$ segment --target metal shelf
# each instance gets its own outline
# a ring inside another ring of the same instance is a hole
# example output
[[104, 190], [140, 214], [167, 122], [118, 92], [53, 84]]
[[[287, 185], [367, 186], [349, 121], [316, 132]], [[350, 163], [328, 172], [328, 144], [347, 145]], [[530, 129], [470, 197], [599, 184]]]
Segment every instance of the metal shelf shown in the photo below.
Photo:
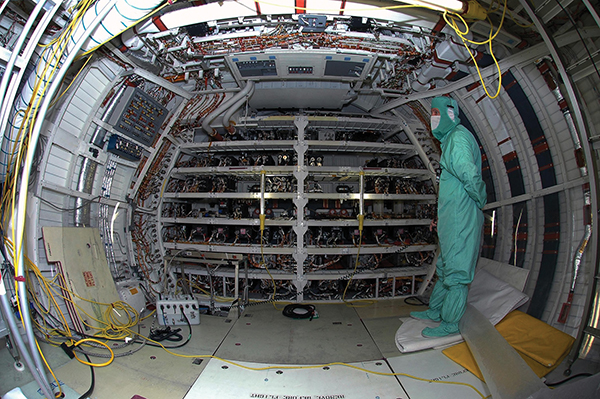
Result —
[[318, 166], [308, 166], [306, 168], [309, 174], [317, 176], [326, 175], [330, 175], [338, 181], [342, 176], [346, 180], [351, 177], [358, 178], [362, 173], [367, 177], [374, 177], [383, 176], [388, 177], [392, 176], [401, 177], [408, 179], [418, 177], [423, 179], [431, 177], [432, 173], [425, 169], [392, 168], [368, 167], [352, 167]]
[[308, 145], [310, 150], [326, 151], [331, 152], [340, 152], [382, 154], [388, 154], [407, 155], [412, 156], [417, 154], [417, 151], [414, 145], [408, 144], [389, 143], [383, 142], [365, 142], [343, 141], [324, 141], [306, 140], [306, 144]]
[[244, 254], [259, 254], [264, 253], [265, 255], [276, 254], [283, 254], [292, 255], [297, 249], [290, 247], [271, 247], [265, 246], [261, 249], [260, 245], [249, 245], [238, 244], [234, 245], [228, 244], [204, 244], [184, 242], [163, 242], [164, 249], [182, 250], [186, 249], [207, 252], [231, 253]]
[[[366, 201], [395, 201], [393, 209], [387, 214], [398, 218], [365, 219], [364, 227], [429, 226], [431, 219], [402, 218], [401, 201], [423, 204], [436, 203], [436, 194], [381, 194], [364, 192], [371, 179], [380, 177], [432, 182], [435, 177], [429, 170], [364, 166], [373, 156], [405, 160], [418, 154], [417, 148], [411, 144], [377, 142], [304, 140], [304, 137], [315, 137], [314, 129], [344, 129], [362, 133], [371, 130], [388, 136], [399, 128], [394, 121], [366, 118], [339, 118], [298, 116], [294, 117], [255, 119], [253, 127], [265, 129], [289, 128], [297, 129], [298, 140], [225, 141], [181, 144], [180, 151], [189, 157], [209, 154], [219, 156], [230, 155], [237, 156], [245, 153], [274, 155], [279, 151], [296, 154], [301, 165], [179, 167], [171, 170], [170, 177], [184, 179], [194, 176], [227, 176], [244, 185], [237, 184], [237, 190], [249, 190], [248, 182], [258, 181], [265, 191], [267, 176], [292, 176], [292, 192], [166, 192], [162, 198], [172, 202], [184, 202], [233, 199], [257, 201], [251, 205], [259, 205], [262, 212], [268, 207], [267, 200], [292, 200], [297, 212], [293, 219], [265, 219], [265, 227], [283, 226], [288, 230], [293, 229], [295, 236], [292, 246], [278, 247], [253, 244], [221, 244], [201, 242], [163, 242], [163, 249], [184, 252], [190, 250], [189, 255], [183, 256], [178, 252], [173, 260], [182, 263], [186, 273], [207, 275], [205, 256], [246, 257], [257, 260], [260, 255], [284, 255], [290, 258], [283, 269], [268, 269], [275, 280], [289, 280], [302, 287], [309, 280], [346, 280], [350, 274], [353, 279], [386, 279], [395, 277], [410, 278], [420, 277], [426, 282], [433, 274], [435, 262], [421, 266], [394, 267], [363, 270], [353, 275], [353, 269], [307, 271], [304, 266], [310, 256], [329, 255], [341, 256], [347, 259], [359, 255], [383, 255], [391, 259], [405, 258], [387, 255], [424, 252], [437, 252], [437, 244], [397, 245], [363, 245], [359, 248], [351, 244], [340, 246], [307, 246], [304, 241], [309, 228], [322, 227], [345, 227], [353, 230], [359, 227], [358, 218], [310, 219], [311, 200], [354, 200], [360, 211], [366, 214], [368, 206], [383, 212], [383, 207]], [[161, 217], [158, 221], [162, 226], [195, 225], [260, 227], [260, 218], [233, 219], [213, 216], [209, 217]], [[223, 262], [213, 276], [223, 278], [235, 278], [235, 269]], [[248, 278], [253, 279], [271, 279], [266, 270], [253, 267], [248, 263]], [[302, 156], [325, 155], [325, 166], [307, 166]], [[354, 192], [344, 193], [334, 192], [336, 184], [349, 184]], [[318, 182], [326, 192], [307, 192], [312, 182]], [[300, 292], [297, 299], [303, 300], [306, 293]], [[418, 290], [422, 291], [428, 286], [424, 282]], [[243, 279], [244, 272], [239, 270], [238, 278]]]
[[221, 167], [182, 167], [173, 169], [171, 176], [178, 177], [184, 177], [190, 175], [221, 175], [226, 174], [238, 176], [239, 175], [260, 175], [263, 171], [268, 175], [292, 175], [298, 168], [295, 166], [223, 166]]
[[[261, 200], [261, 193], [245, 193], [229, 192], [223, 193], [211, 192], [189, 193], [173, 193], [167, 192], [163, 194], [163, 198], [184, 199], [201, 199], [205, 198], [216, 199], [246, 199]], [[264, 193], [264, 199], [293, 199], [298, 195], [295, 193]]]
[[[260, 245], [240, 244], [204, 244], [184, 242], [164, 242], [163, 245], [165, 249], [181, 250], [185, 249], [209, 252], [232, 253], [261, 254], [261, 247]], [[407, 247], [366, 245], [361, 246], [360, 251], [360, 255], [371, 254], [385, 254], [435, 251], [438, 247], [432, 244], [420, 245], [418, 244]], [[359, 252], [358, 247], [350, 246], [324, 247], [307, 246], [305, 249], [308, 255], [355, 255]], [[286, 254], [290, 255], [296, 252], [296, 247], [275, 247], [263, 246], [262, 253], [267, 254]]]
[[[363, 197], [366, 200], [388, 200], [411, 201], [434, 201], [438, 198], [433, 194], [364, 194]], [[351, 200], [360, 200], [360, 193], [308, 193], [304, 196], [309, 199], [328, 199]]]
[[[429, 226], [431, 222], [431, 219], [364, 219], [364, 226]], [[332, 219], [330, 220], [307, 220], [306, 224], [310, 227], [358, 227], [358, 220], [354, 219]]]
[[[405, 267], [398, 267], [382, 268], [360, 272], [352, 275], [352, 279], [369, 279], [382, 278], [384, 279], [398, 277], [403, 277], [422, 276], [428, 274], [428, 267], [424, 266], [420, 267], [410, 266]], [[353, 271], [348, 269], [339, 269], [337, 270], [323, 270], [315, 272], [310, 272], [305, 274], [306, 280], [347, 280]]]
[[[428, 268], [424, 266], [422, 267], [409, 266], [407, 267], [394, 267], [363, 271], [352, 275], [352, 279], [385, 279], [399, 277], [423, 276], [428, 274]], [[306, 280], [341, 280], [346, 281], [348, 277], [353, 271], [349, 269], [338, 269], [336, 270], [325, 270], [314, 272], [305, 273]], [[196, 275], [207, 275], [208, 271], [204, 265], [205, 262], [199, 262], [193, 258], [179, 257], [175, 257], [172, 262], [180, 262], [184, 264], [183, 266], [185, 273]], [[266, 270], [253, 267], [248, 267], [248, 279], [271, 279]], [[230, 267], [219, 267], [218, 273], [218, 277], [235, 278], [235, 269]], [[291, 275], [287, 273], [277, 270], [269, 270], [274, 279], [279, 280], [289, 280]], [[245, 279], [245, 272], [240, 267], [239, 278]]]
[[242, 152], [255, 152], [292, 150], [297, 141], [295, 140], [249, 140], [247, 141], [222, 141], [195, 143], [186, 143], [181, 145], [182, 152], [190, 154], [221, 153]]
[[[360, 255], [373, 254], [383, 254], [402, 253], [417, 252], [434, 251], [437, 249], [437, 245], [429, 244], [423, 245], [417, 244], [406, 247], [394, 246], [361, 245], [360, 250]], [[307, 246], [305, 249], [309, 255], [325, 255], [329, 254], [334, 255], [355, 255], [359, 253], [359, 248], [352, 246], [323, 247]]]
[[[241, 219], [224, 218], [208, 217], [200, 217], [198, 218], [160, 218], [160, 221], [164, 224], [188, 224], [211, 225], [232, 225], [255, 226], [260, 226], [260, 219], [254, 219], [245, 218]], [[265, 219], [265, 226], [292, 226], [295, 224], [295, 220], [287, 219]]]

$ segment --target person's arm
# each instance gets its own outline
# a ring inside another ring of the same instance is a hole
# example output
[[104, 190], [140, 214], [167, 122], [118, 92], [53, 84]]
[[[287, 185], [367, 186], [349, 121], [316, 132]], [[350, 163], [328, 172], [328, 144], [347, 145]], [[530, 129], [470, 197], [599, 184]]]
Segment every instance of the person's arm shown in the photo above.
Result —
[[481, 177], [481, 171], [475, 157], [481, 157], [480, 151], [473, 152], [472, 137], [468, 137], [471, 133], [459, 130], [452, 135], [450, 146], [445, 150], [450, 152], [451, 166], [451, 172], [455, 177], [461, 181], [467, 193], [476, 203], [480, 209], [486, 204], [487, 200], [486, 186]]

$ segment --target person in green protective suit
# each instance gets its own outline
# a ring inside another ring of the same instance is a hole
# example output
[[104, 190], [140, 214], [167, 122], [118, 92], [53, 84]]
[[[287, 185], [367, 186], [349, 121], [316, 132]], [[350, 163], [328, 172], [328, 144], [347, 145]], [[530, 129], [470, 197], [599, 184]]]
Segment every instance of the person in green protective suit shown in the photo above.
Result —
[[411, 317], [441, 321], [439, 327], [423, 329], [422, 335], [428, 337], [439, 337], [459, 333], [458, 324], [466, 309], [468, 285], [472, 282], [479, 253], [484, 216], [481, 210], [487, 201], [486, 187], [481, 176], [481, 154], [479, 146], [471, 133], [464, 126], [460, 125], [458, 105], [454, 99], [447, 97], [437, 97], [432, 100], [431, 126], [433, 135], [441, 142], [441, 172], [439, 185], [438, 214], [437, 228], [441, 252], [436, 265], [438, 280], [431, 295], [428, 310], [420, 312], [411, 312]]

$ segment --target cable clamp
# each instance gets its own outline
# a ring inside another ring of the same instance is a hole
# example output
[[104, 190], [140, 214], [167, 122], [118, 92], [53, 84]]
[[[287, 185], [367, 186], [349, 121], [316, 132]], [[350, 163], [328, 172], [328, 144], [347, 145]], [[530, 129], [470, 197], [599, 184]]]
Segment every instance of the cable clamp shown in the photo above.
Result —
[[70, 346], [63, 342], [60, 346], [63, 350], [69, 357], [71, 359], [73, 359], [75, 356], [73, 349], [75, 346], [76, 345]]
[[25, 277], [23, 276], [16, 276], [15, 279], [17, 282], [21, 282], [25, 283], [26, 281]]

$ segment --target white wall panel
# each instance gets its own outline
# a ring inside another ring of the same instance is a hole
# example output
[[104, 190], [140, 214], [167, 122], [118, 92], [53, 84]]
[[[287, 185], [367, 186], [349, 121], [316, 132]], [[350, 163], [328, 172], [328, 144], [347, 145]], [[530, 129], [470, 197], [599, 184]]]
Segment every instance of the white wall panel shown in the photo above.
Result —
[[119, 164], [117, 168], [113, 181], [111, 192], [111, 197], [112, 199], [124, 201], [128, 189], [135, 169], [130, 167]]
[[73, 155], [64, 149], [54, 145], [51, 147], [43, 179], [46, 183], [47, 182], [64, 187], [68, 187], [68, 178], [67, 173], [70, 164], [74, 159]]
[[59, 126], [75, 135], [75, 136], [79, 136], [79, 132], [83, 129], [84, 119], [85, 121], [86, 114], [75, 105], [71, 104], [67, 110], [64, 114], [60, 122]]

